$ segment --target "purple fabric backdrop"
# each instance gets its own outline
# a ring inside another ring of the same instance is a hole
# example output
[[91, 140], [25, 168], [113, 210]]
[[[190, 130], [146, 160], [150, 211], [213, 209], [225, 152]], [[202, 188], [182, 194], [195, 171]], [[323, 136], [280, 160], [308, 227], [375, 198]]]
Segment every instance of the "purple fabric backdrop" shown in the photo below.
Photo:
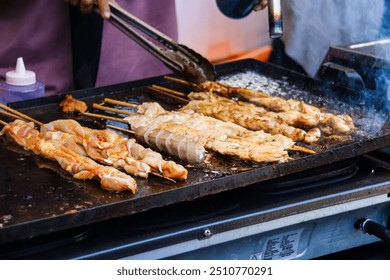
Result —
[[[0, 0], [0, 81], [4, 79], [6, 72], [14, 69], [18, 57], [23, 57], [27, 69], [35, 71], [38, 79], [46, 85], [46, 95], [54, 94], [72, 90], [73, 83], [72, 76], [72, 63], [68, 7], [62, 0]], [[124, 82], [165, 74], [171, 72], [160, 61], [139, 46], [109, 23], [104, 21], [101, 57], [96, 86], [101, 86]], [[177, 36], [176, 18], [174, 0], [116, 0], [120, 5], [127, 10], [169, 36], [176, 40]]]

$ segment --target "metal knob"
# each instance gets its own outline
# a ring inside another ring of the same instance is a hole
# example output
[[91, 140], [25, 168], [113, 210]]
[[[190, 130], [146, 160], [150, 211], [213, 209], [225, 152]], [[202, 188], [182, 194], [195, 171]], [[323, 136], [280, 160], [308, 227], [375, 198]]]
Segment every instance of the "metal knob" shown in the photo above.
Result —
[[209, 229], [205, 229], [203, 232], [203, 236], [206, 237], [210, 237], [212, 235], [212, 231]]
[[363, 233], [373, 235], [377, 237], [386, 243], [390, 245], [390, 230], [387, 229], [383, 226], [369, 219], [362, 219], [357, 222], [358, 227], [362, 230]]

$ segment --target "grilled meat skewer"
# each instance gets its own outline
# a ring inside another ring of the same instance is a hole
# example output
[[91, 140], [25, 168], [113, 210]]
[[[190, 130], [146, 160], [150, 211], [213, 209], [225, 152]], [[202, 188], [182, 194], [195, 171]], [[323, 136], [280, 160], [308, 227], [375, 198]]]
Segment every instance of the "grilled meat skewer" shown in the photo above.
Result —
[[[153, 147], [177, 157], [191, 164], [196, 164], [203, 163], [206, 156], [206, 152], [203, 146], [188, 138], [166, 131], [160, 129], [150, 130], [145, 134], [145, 127], [144, 129], [140, 123], [135, 130], [126, 130], [126, 132], [130, 132], [136, 136], [141, 141]], [[84, 115], [91, 117], [112, 120], [118, 122], [129, 124], [127, 120], [121, 118], [98, 114], [84, 113]], [[112, 108], [99, 105], [100, 110], [112, 111]], [[117, 130], [123, 131], [125, 129], [107, 125], [107, 126]], [[122, 112], [126, 115], [130, 115], [125, 111]], [[120, 113], [116, 108], [116, 113]], [[131, 115], [135, 115], [133, 112]]]
[[[153, 102], [149, 103], [144, 103], [140, 105], [136, 105], [110, 99], [105, 99], [105, 101], [111, 103], [133, 108], [138, 109], [138, 113], [145, 114], [151, 117], [162, 115], [169, 119], [173, 119], [177, 123], [184, 123], [193, 128], [200, 130], [216, 130], [221, 131], [231, 137], [241, 137], [248, 141], [260, 144], [266, 142], [279, 142], [284, 146], [289, 148], [294, 144], [293, 140], [280, 134], [271, 135], [262, 131], [252, 131], [229, 121], [219, 120], [216, 118], [207, 116], [207, 114], [188, 112], [172, 111], [174, 112], [167, 111], [158, 104]], [[131, 116], [136, 113], [129, 113], [128, 111], [120, 110], [96, 104], [94, 104], [94, 108]], [[253, 105], [253, 108], [260, 108], [258, 107]], [[185, 103], [189, 103], [187, 99]]]
[[[254, 119], [259, 118], [267, 118], [275, 121], [282, 125], [289, 125], [297, 128], [302, 127], [313, 128], [317, 127], [326, 134], [349, 134], [354, 128], [353, 120], [347, 115], [336, 115], [319, 111], [312, 110], [311, 113], [293, 109], [288, 111], [283, 111], [279, 112], [269, 111], [265, 108], [254, 105], [255, 104], [240, 101], [236, 101], [210, 93], [204, 92], [194, 92], [187, 95], [192, 100], [185, 107], [196, 111], [195, 108], [203, 108], [200, 112], [207, 115], [211, 110], [214, 114], [218, 113], [224, 115], [231, 115], [231, 112], [238, 112], [242, 114], [248, 115], [248, 118], [253, 117]], [[272, 128], [276, 126], [271, 123], [270, 126], [271, 130], [267, 132], [273, 133]], [[263, 126], [261, 129], [267, 131], [267, 127]], [[310, 106], [314, 108], [319, 109], [313, 106]]]
[[[190, 114], [194, 112], [201, 113], [207, 116], [213, 117], [220, 120], [234, 123], [251, 130], [257, 131], [262, 130], [268, 133], [285, 135], [295, 141], [302, 141], [308, 143], [317, 142], [321, 135], [319, 129], [315, 128], [306, 131], [298, 127], [293, 126], [292, 124], [298, 126], [298, 124], [305, 123], [314, 122], [314, 120], [305, 120], [301, 113], [295, 112], [298, 114], [280, 114], [268, 111], [262, 108], [249, 103], [239, 102], [222, 97], [216, 96], [211, 93], [190, 93], [189, 98], [195, 98], [201, 100], [192, 100], [179, 111]], [[294, 119], [289, 118], [290, 115], [294, 115]], [[285, 123], [285, 119], [290, 120]]]
[[32, 122], [28, 123], [21, 120], [15, 120], [4, 127], [0, 133], [0, 135], [6, 134], [14, 140], [18, 144], [28, 150], [32, 151], [34, 154], [39, 155], [51, 160], [58, 162], [63, 169], [72, 174], [74, 178], [83, 180], [90, 179], [99, 178], [102, 189], [113, 191], [130, 191], [134, 194], [137, 190], [137, 185], [134, 179], [130, 176], [112, 167], [100, 165], [88, 157], [79, 154], [68, 148], [59, 141], [57, 137], [50, 138], [48, 133], [42, 138], [40, 132], [34, 128], [34, 124]]
[[[275, 136], [261, 132], [250, 131], [236, 124], [225, 122], [198, 114], [187, 114], [180, 112], [171, 112], [164, 109], [157, 103], [144, 103], [138, 106], [138, 115], [132, 114], [126, 118], [137, 135], [137, 129], [141, 127], [148, 132], [144, 135], [150, 134], [149, 131], [158, 130], [163, 130], [183, 136], [185, 136], [202, 145], [206, 148], [222, 154], [236, 155], [245, 160], [251, 160], [259, 162], [280, 162], [287, 161], [289, 157], [286, 150], [293, 147], [295, 143], [290, 138], [279, 135]], [[260, 152], [260, 146], [269, 146], [269, 153], [264, 153], [265, 149]]]
[[[166, 79], [189, 86], [193, 89], [199, 92], [211, 92], [216, 93], [225, 97], [230, 97], [238, 96], [254, 104], [264, 107], [271, 111], [275, 112], [286, 121], [290, 118], [295, 119], [298, 117], [307, 124], [307, 120], [311, 123], [318, 122], [322, 129], [323, 132], [329, 135], [334, 134], [346, 134], [350, 133], [355, 129], [353, 121], [351, 117], [347, 115], [336, 115], [324, 112], [319, 108], [301, 101], [293, 99], [286, 100], [279, 97], [274, 97], [259, 91], [243, 88], [233, 87], [222, 83], [209, 81], [199, 84], [192, 83], [167, 76]], [[302, 113], [302, 115], [297, 114], [296, 112]], [[272, 113], [268, 113], [269, 118]], [[294, 112], [292, 116], [290, 112]]]
[[187, 177], [188, 171], [182, 166], [172, 161], [165, 161], [160, 154], [142, 146], [133, 139], [129, 139], [121, 136], [112, 131], [106, 130], [96, 130], [84, 127], [74, 120], [66, 119], [68, 120], [58, 120], [45, 124], [41, 128], [41, 132], [52, 132], [59, 131], [70, 134], [76, 137], [76, 141], [84, 147], [86, 154], [93, 159], [106, 164], [111, 165], [117, 168], [122, 168], [130, 174], [146, 178], [151, 171], [158, 172], [167, 178], [185, 180]]
[[264, 131], [273, 134], [281, 134], [290, 138], [295, 141], [304, 141], [306, 133], [304, 130], [290, 126], [284, 123], [280, 123], [269, 117], [260, 117], [255, 113], [243, 110], [245, 108], [238, 107], [239, 110], [235, 110], [233, 104], [219, 104], [215, 102], [194, 100], [189, 102], [187, 105], [180, 109], [181, 112], [190, 114], [195, 112], [227, 122], [231, 122], [254, 131]]
[[[146, 130], [143, 134], [149, 134], [149, 131], [162, 130], [168, 131], [177, 135], [184, 136], [202, 145], [206, 148], [225, 155], [232, 155], [237, 156], [244, 160], [250, 160], [258, 162], [283, 162], [288, 160], [289, 158], [287, 153], [282, 146], [275, 143], [271, 143], [257, 144], [242, 140], [232, 139], [221, 133], [217, 133], [213, 131], [204, 131], [195, 129], [182, 123], [179, 124], [162, 116], [152, 117], [145, 115], [139, 115], [137, 116], [130, 116], [126, 118], [129, 122], [133, 130], [137, 131], [141, 127]], [[142, 123], [142, 126], [138, 126], [137, 123]], [[264, 153], [264, 151], [268, 151], [268, 153]]]
[[167, 111], [157, 103], [153, 102], [150, 103], [146, 102], [138, 106], [138, 113], [148, 116], [152, 118], [157, 117], [166, 119], [167, 121], [171, 120], [178, 124], [183, 124], [197, 130], [204, 131], [200, 133], [214, 133], [215, 137], [222, 137], [221, 140], [225, 140], [227, 138], [239, 138], [257, 144], [262, 144], [266, 142], [275, 142], [287, 149], [294, 145], [294, 140], [280, 134], [271, 135], [262, 131], [252, 131], [231, 122], [222, 121], [215, 118], [209, 117], [202, 114], [190, 112], [190, 114], [178, 111]]

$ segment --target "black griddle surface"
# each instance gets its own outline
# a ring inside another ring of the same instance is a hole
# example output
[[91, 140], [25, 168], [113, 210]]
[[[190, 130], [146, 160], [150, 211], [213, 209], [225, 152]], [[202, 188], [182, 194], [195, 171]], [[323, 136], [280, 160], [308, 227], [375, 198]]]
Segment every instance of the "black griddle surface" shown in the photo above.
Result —
[[[0, 149], [0, 244], [27, 239], [52, 232], [56, 232], [149, 210], [153, 208], [161, 207], [259, 183], [271, 179], [348, 159], [390, 145], [389, 124], [388, 121], [378, 135], [359, 136], [352, 141], [333, 144], [326, 147], [319, 145], [311, 147], [319, 152], [314, 155], [304, 155], [297, 153], [290, 153], [294, 160], [279, 164], [258, 164], [217, 156], [213, 160], [213, 166], [189, 167], [188, 181], [175, 183], [152, 176], [148, 180], [136, 178], [139, 188], [137, 194], [108, 192], [101, 189], [98, 182], [75, 180], [61, 169], [57, 163], [35, 156], [1, 138]], [[168, 109], [179, 108], [177, 101], [156, 94], [148, 88], [153, 83], [189, 92], [189, 90], [169, 83], [162, 76], [144, 80], [106, 87], [72, 92], [73, 97], [84, 100], [88, 105], [101, 102], [105, 97], [132, 102], [137, 104], [148, 101], [157, 101]], [[296, 87], [303, 88], [324, 96], [347, 94], [344, 89], [330, 88], [326, 87], [320, 82], [275, 66], [252, 60], [245, 60], [216, 67], [219, 73], [227, 74], [250, 70], [290, 83]], [[109, 121], [92, 119], [72, 114], [61, 113], [58, 103], [64, 98], [65, 94], [15, 103], [10, 105], [43, 122], [47, 122], [62, 118], [72, 118], [77, 120], [83, 125], [93, 128], [104, 128], [107, 123], [120, 125]]]

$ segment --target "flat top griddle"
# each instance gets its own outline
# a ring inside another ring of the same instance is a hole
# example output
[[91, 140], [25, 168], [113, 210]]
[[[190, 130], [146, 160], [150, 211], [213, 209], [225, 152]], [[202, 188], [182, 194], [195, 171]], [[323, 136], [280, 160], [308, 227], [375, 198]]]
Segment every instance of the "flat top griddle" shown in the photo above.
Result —
[[[377, 108], [367, 108], [362, 104], [345, 105], [346, 101], [351, 102], [354, 92], [333, 86], [325, 85], [321, 82], [276, 66], [254, 60], [244, 60], [216, 66], [220, 77], [247, 71], [255, 72], [280, 82], [284, 90], [290, 93], [308, 94], [302, 98], [320, 106], [333, 104], [351, 114], [364, 128], [361, 132], [354, 136], [353, 140], [341, 143], [319, 143], [313, 146], [306, 146], [317, 151], [316, 155], [304, 155], [300, 153], [289, 153], [294, 160], [279, 164], [261, 164], [248, 162], [216, 155], [213, 157], [212, 164], [189, 167], [188, 181], [174, 183], [152, 175], [149, 179], [136, 178], [140, 190], [136, 194], [107, 192], [101, 189], [98, 182], [75, 180], [54, 162], [35, 156], [3, 138], [0, 138], [0, 244], [18, 241], [54, 232], [70, 229], [159, 207], [210, 195], [254, 184], [261, 185], [261, 182], [351, 158], [390, 145], [390, 127], [387, 114], [379, 112]], [[180, 106], [175, 100], [154, 93], [148, 87], [154, 84], [189, 92], [188, 88], [172, 84], [160, 76], [150, 79], [93, 89], [72, 92], [73, 97], [84, 100], [88, 105], [101, 102], [105, 97], [132, 102], [137, 104], [149, 101], [157, 101], [167, 109], [175, 109]], [[63, 114], [57, 104], [64, 98], [65, 94], [14, 103], [11, 106], [43, 122], [47, 122], [62, 118], [72, 118], [77, 120], [83, 125], [93, 128], [104, 128], [109, 121], [92, 119], [74, 114]], [[364, 127], [365, 119], [378, 114], [384, 117], [380, 129], [374, 132], [370, 131], [369, 126]]]

